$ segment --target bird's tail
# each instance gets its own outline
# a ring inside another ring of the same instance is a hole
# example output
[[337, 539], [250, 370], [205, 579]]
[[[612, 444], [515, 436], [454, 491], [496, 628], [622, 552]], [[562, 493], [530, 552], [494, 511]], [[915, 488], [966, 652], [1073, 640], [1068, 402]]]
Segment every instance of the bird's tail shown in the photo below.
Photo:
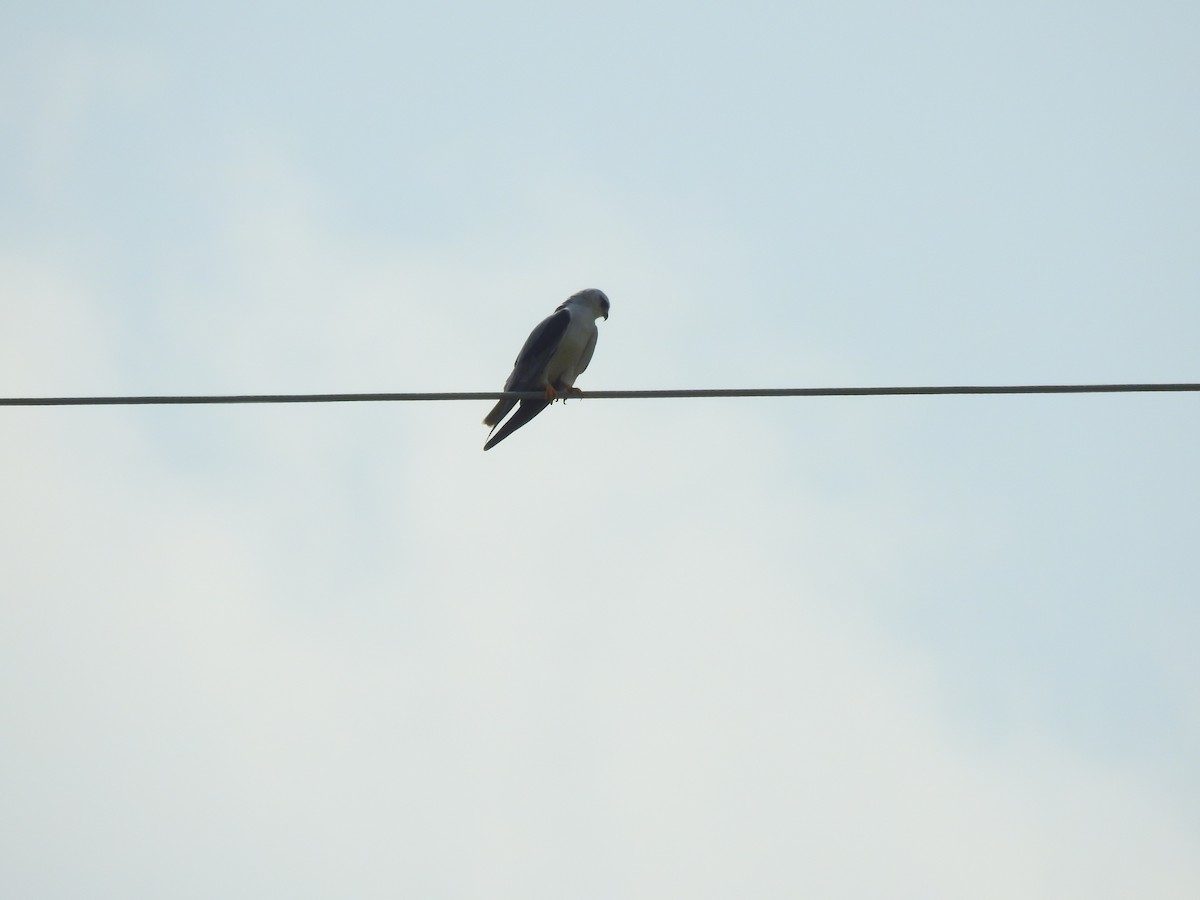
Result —
[[[522, 400], [518, 409], [503, 425], [498, 432], [489, 437], [483, 448], [486, 451], [500, 442], [513, 432], [529, 422], [549, 405], [550, 401], [546, 400]], [[502, 401], [497, 407], [501, 405], [506, 401]], [[492, 414], [488, 414], [490, 419]]]
[[501, 399], [484, 418], [483, 423], [493, 429], [516, 404], [517, 400]]

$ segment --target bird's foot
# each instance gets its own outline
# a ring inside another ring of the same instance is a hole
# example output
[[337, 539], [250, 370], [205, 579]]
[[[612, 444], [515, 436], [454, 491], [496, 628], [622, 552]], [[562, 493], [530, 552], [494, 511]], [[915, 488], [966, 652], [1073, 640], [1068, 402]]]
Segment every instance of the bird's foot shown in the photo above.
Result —
[[545, 399], [551, 403], [558, 399], [558, 394], [552, 384], [547, 384], [545, 391]]
[[569, 397], [582, 398], [583, 394], [582, 390], [576, 387], [571, 386], [563, 389], [561, 393], [564, 404]]

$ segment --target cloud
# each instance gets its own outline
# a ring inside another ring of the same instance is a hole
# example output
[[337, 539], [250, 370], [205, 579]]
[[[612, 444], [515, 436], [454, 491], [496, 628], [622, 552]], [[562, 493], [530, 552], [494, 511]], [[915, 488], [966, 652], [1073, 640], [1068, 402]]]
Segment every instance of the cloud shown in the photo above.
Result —
[[113, 385], [113, 367], [106, 343], [105, 326], [94, 307], [94, 295], [85, 275], [65, 260], [56, 259], [51, 249], [29, 244], [0, 247], [0, 278], [6, 286], [5, 328], [0, 333], [0, 381], [7, 396], [86, 392], [86, 385]]
[[[316, 895], [339, 889], [370, 897], [438, 888], [464, 894], [555, 895], [587, 874], [581, 893], [656, 896], [668, 890], [723, 897], [740, 885], [771, 897], [801, 890], [867, 897], [883, 892], [926, 896], [1187, 896], [1196, 879], [1188, 831], [1120, 774], [1033, 735], [996, 747], [969, 746], [946, 724], [928, 665], [867, 624], [839, 617], [830, 587], [775, 552], [769, 533], [790, 521], [761, 476], [697, 502], [694, 485], [725, 448], [701, 452], [676, 472], [629, 471], [619, 484], [598, 475], [567, 491], [569, 523], [544, 525], [562, 492], [540, 474], [546, 461], [509, 454], [502, 470], [472, 447], [457, 454], [430, 438], [401, 464], [371, 460], [367, 473], [386, 494], [392, 548], [353, 580], [321, 579], [351, 539], [330, 522], [303, 557], [286, 549], [316, 527], [283, 507], [262, 527], [279, 494], [234, 504], [176, 475], [126, 431], [89, 425], [70, 436], [37, 431], [9, 449], [6, 469], [54, 476], [55, 490], [8, 497], [4, 662], [7, 884], [17, 893], [66, 893], [86, 882], [98, 896], [284, 891]], [[629, 456], [653, 459], [655, 446], [628, 429]]]
[[[808, 444], [760, 405], [619, 404], [585, 400], [556, 407], [494, 453], [481, 454], [483, 405], [5, 412], [0, 691], [4, 714], [2, 882], [12, 896], [359, 895], [795, 896], [1191, 897], [1198, 882], [1194, 829], [1127, 771], [1031, 729], [975, 742], [948, 715], [934, 662], [884, 630], [867, 599], [918, 578], [930, 530], [944, 526], [871, 440], [880, 433], [858, 418], [848, 439], [810, 431]], [[670, 254], [653, 254], [637, 213], [580, 189], [570, 205], [593, 213], [567, 234], [547, 212], [518, 237], [486, 230], [427, 247], [396, 247], [324, 223], [320, 193], [268, 153], [229, 176], [229, 216], [210, 246], [213, 280], [170, 279], [142, 370], [195, 390], [452, 389], [500, 382], [526, 330], [587, 271], [614, 299], [587, 385], [695, 374], [706, 355], [690, 339], [720, 329], [727, 296]], [[36, 303], [18, 339], [10, 331], [6, 373], [31, 390], [128, 378], [129, 322], [104, 318], [91, 281], [10, 251], [0, 260]], [[883, 473], [839, 482], [793, 473], [838, 457]], [[720, 237], [678, 224], [678, 246], [717, 257]]]

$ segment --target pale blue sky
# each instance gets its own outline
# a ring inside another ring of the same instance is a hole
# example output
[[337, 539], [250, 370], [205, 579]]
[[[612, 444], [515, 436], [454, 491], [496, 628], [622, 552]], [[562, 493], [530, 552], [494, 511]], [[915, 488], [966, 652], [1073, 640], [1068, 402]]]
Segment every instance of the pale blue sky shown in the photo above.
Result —
[[[483, 404], [4, 411], [0, 485], [0, 893], [21, 897], [503, 896], [1194, 897], [1200, 888], [1200, 614], [1197, 610], [1198, 399], [1170, 396], [585, 402], [555, 408], [485, 457]], [[0, 394], [498, 389], [526, 332], [572, 291], [596, 285], [613, 299], [584, 388], [1197, 380], [1200, 327], [1200, 10], [1186, 3], [862, 4], [386, 6], [9, 4], [0, 15]]]

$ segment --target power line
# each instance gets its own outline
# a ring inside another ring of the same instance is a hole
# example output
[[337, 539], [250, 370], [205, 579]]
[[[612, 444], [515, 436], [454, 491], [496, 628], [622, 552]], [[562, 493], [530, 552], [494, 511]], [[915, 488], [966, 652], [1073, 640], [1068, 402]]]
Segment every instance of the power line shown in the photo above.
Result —
[[[1200, 392], [1200, 383], [1111, 383], [1105, 384], [967, 385], [943, 386], [711, 389], [617, 390], [587, 391], [581, 396], [588, 399], [679, 399], [712, 398], [862, 396], [1045, 394], [1183, 392]], [[73, 396], [0, 398], [0, 407], [28, 406], [198, 405], [442, 401], [494, 401], [502, 398], [518, 400], [543, 398], [542, 392], [491, 392], [354, 393], [104, 396]]]

